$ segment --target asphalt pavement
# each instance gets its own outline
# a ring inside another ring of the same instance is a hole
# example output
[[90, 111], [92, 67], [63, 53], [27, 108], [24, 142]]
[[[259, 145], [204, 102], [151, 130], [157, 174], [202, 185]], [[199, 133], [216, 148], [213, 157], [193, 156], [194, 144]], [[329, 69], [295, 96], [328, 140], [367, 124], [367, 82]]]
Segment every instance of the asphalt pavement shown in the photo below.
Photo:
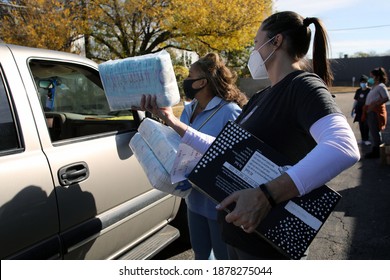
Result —
[[[346, 170], [329, 182], [328, 186], [339, 192], [342, 197], [335, 210], [322, 227], [309, 249], [308, 260], [390, 260], [390, 165], [382, 164], [380, 159], [364, 159], [364, 153], [371, 151], [371, 146], [359, 145], [362, 157], [360, 161], [350, 168]], [[358, 140], [360, 140], [360, 135], [357, 123], [353, 123], [350, 115], [353, 99], [353, 93], [336, 93], [336, 101], [346, 116]], [[160, 255], [160, 259], [173, 259], [184, 260], [193, 259], [193, 253], [191, 249], [185, 247], [181, 248], [180, 244], [174, 243], [164, 254]], [[385, 131], [390, 133], [389, 123]]]
[[[308, 259], [317, 260], [390, 260], [390, 165], [383, 164], [380, 159], [365, 159], [363, 155], [371, 150], [371, 146], [359, 145], [361, 153], [361, 160], [353, 166], [332, 180], [328, 185], [341, 194], [342, 198], [333, 213], [323, 226], [310, 247]], [[347, 117], [349, 122], [355, 133], [357, 140], [360, 140], [360, 134], [357, 123], [353, 123], [350, 114], [353, 97], [352, 93], [336, 94], [336, 100]], [[388, 123], [385, 133], [390, 132], [390, 127]]]

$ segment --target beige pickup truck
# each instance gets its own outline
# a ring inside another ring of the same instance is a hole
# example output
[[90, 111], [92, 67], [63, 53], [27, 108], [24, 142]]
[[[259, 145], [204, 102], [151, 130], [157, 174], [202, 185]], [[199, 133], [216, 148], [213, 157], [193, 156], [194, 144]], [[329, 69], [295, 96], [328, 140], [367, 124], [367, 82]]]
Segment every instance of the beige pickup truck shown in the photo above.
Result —
[[144, 116], [139, 111], [110, 111], [102, 86], [97, 66], [93, 61], [74, 54], [2, 44], [0, 44], [0, 259], [150, 259], [179, 236], [179, 231], [169, 224], [177, 213], [181, 200], [152, 188], [145, 174], [128, 145]]

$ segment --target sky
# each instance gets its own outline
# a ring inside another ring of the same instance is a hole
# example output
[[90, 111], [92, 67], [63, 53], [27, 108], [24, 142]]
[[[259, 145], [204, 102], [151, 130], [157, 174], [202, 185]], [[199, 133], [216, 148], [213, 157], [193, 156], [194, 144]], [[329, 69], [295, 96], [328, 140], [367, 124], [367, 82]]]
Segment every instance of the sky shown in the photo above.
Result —
[[[274, 0], [274, 11], [292, 11], [296, 12], [304, 17], [319, 17], [324, 23], [328, 33], [330, 44], [330, 52], [329, 56], [332, 58], [341, 58], [345, 55], [352, 56], [359, 52], [368, 53], [372, 55], [390, 55], [390, 0], [375, 0], [371, 1], [367, 0]], [[313, 34], [315, 30], [314, 25], [310, 25]]]

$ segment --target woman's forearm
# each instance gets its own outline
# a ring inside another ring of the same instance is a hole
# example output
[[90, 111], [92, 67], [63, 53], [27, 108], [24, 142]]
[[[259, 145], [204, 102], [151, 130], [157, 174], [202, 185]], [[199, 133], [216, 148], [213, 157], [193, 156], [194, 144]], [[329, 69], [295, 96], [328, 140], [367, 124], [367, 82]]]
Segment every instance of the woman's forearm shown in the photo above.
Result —
[[180, 121], [177, 117], [172, 114], [167, 114], [165, 120], [164, 120], [167, 125], [168, 125], [173, 129], [182, 137], [184, 136], [188, 128], [188, 126], [184, 123]]

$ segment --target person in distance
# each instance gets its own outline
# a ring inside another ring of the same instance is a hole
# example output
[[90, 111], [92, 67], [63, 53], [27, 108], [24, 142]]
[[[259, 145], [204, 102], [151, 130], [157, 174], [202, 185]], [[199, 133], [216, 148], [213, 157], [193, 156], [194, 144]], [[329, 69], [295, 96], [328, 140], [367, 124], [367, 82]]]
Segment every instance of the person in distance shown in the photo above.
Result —
[[368, 78], [365, 74], [360, 77], [359, 83], [360, 81], [360, 86], [356, 91], [354, 96], [354, 100], [353, 107], [351, 112], [351, 116], [354, 118], [353, 122], [358, 122], [361, 137], [361, 141], [357, 142], [360, 144], [369, 145], [371, 145], [371, 143], [369, 140], [369, 131], [367, 122], [363, 117], [363, 109], [365, 104], [366, 98], [371, 89], [368, 85]]

